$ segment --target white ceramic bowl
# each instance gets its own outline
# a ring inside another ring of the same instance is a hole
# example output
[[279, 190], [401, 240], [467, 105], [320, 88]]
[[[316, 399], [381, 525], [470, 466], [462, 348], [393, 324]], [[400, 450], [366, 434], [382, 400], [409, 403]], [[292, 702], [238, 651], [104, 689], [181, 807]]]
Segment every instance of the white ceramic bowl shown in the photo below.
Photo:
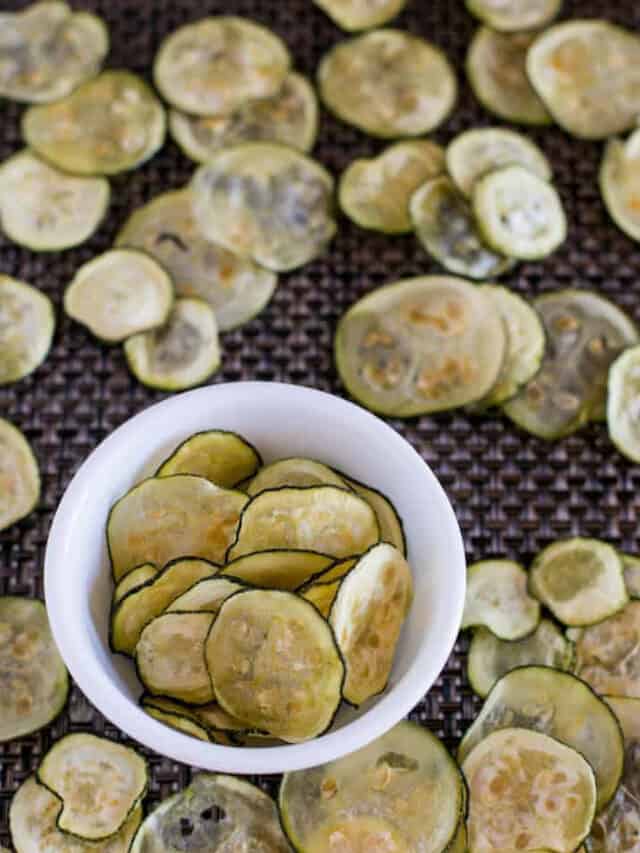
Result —
[[[244, 382], [207, 387], [176, 396], [146, 409], [120, 427], [89, 456], [70, 484], [55, 515], [46, 551], [45, 572], [46, 601], [53, 632], [71, 674], [86, 696], [103, 714], [133, 738], [163, 755], [204, 769], [237, 773], [277, 773], [317, 765], [356, 750], [385, 732], [409, 712], [434, 683], [450, 654], [461, 622], [465, 585], [465, 559], [460, 531], [448, 499], [430, 469], [406, 441], [390, 427], [360, 407], [317, 390], [276, 383]], [[241, 433], [258, 448], [266, 462], [293, 455], [313, 457], [383, 491], [393, 500], [404, 522], [415, 585], [415, 599], [403, 632], [388, 689], [361, 709], [342, 712], [329, 733], [306, 743], [265, 748], [235, 748], [203, 743], [164, 726], [144, 713], [136, 703], [141, 691], [131, 661], [109, 652], [108, 625], [112, 586], [105, 539], [105, 525], [110, 506], [138, 480], [152, 472], [180, 441], [194, 432], [217, 427]]]

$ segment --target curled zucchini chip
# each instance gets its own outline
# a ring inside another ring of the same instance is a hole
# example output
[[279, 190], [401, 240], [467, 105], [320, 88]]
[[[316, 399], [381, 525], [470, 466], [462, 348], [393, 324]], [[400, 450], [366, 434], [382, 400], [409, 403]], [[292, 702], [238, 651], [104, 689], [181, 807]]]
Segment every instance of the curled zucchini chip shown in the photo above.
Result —
[[255, 474], [262, 463], [262, 459], [256, 448], [240, 435], [232, 432], [221, 430], [210, 430], [194, 434], [181, 443], [159, 468], [156, 476], [163, 477], [178, 474], [190, 474], [206, 478], [216, 485], [223, 488], [232, 488]]
[[531, 633], [537, 626], [540, 621], [540, 604], [527, 593], [527, 573], [521, 565], [509, 560], [483, 560], [469, 567], [467, 575], [467, 583], [464, 612], [461, 627], [485, 626], [497, 637], [503, 640], [517, 640]]
[[389, 678], [400, 633], [411, 604], [413, 593], [413, 584], [410, 567], [398, 549], [386, 543], [380, 543], [364, 554], [342, 581], [331, 609], [329, 620], [345, 662], [346, 672], [343, 694], [344, 698], [353, 705], [358, 705], [384, 690]]
[[449, 177], [443, 176], [426, 182], [412, 195], [409, 210], [417, 238], [425, 250], [448, 271], [474, 279], [498, 277], [512, 268], [515, 261], [502, 254], [495, 252], [485, 243], [469, 203], [457, 189]]
[[474, 691], [484, 699], [496, 682], [508, 672], [521, 666], [540, 665], [568, 671], [573, 667], [574, 651], [572, 643], [566, 639], [553, 622], [543, 619], [531, 634], [519, 640], [513, 641], [502, 640], [498, 638], [487, 629], [482, 627], [474, 631], [468, 655], [467, 672], [469, 681]]
[[0, 742], [6, 742], [38, 730], [49, 724], [60, 712], [65, 704], [69, 689], [68, 675], [51, 633], [45, 607], [40, 601], [25, 598], [5, 596], [0, 598]]
[[245, 588], [245, 584], [239, 582], [234, 579], [219, 577], [205, 578], [197, 582], [185, 592], [180, 595], [166, 608], [167, 612], [202, 612], [217, 613], [224, 600], [234, 593]]
[[541, 438], [556, 439], [572, 433], [591, 420], [601, 418], [605, 410], [607, 379], [610, 365], [622, 350], [638, 342], [638, 333], [631, 319], [612, 303], [596, 293], [587, 291], [565, 290], [538, 297], [533, 303], [544, 324], [547, 344], [541, 369], [519, 394], [504, 406], [504, 412], [518, 425]]
[[620, 554], [623, 564], [623, 568], [625, 585], [628, 593], [631, 598], [636, 599], [640, 599], [640, 558], [629, 554]]
[[298, 73], [292, 72], [287, 75], [280, 90], [271, 97], [243, 102], [231, 113], [209, 116], [189, 115], [173, 109], [169, 117], [169, 128], [174, 139], [186, 155], [196, 162], [205, 163], [220, 150], [245, 142], [258, 141], [282, 143], [303, 152], [308, 152], [313, 146], [317, 137], [318, 107], [315, 92], [308, 80]]
[[133, 247], [146, 251], [158, 260], [172, 276], [178, 297], [198, 297], [208, 302], [215, 312], [216, 320], [221, 331], [229, 330], [249, 321], [263, 309], [273, 294], [277, 283], [275, 274], [259, 267], [250, 260], [205, 239], [194, 216], [191, 194], [188, 188], [161, 194], [132, 214], [117, 237], [116, 245]]
[[453, 108], [457, 97], [457, 84], [454, 72], [445, 55], [429, 41], [401, 30], [380, 29], [343, 42], [332, 48], [321, 61], [318, 72], [318, 84], [321, 97], [329, 109], [344, 121], [371, 135], [386, 138], [417, 136], [435, 129], [445, 120]]
[[632, 128], [635, 124], [640, 108], [640, 80], [637, 69], [640, 62], [640, 38], [634, 33], [603, 20], [586, 20], [575, 19], [554, 25], [541, 33], [532, 44], [527, 55], [527, 72], [532, 84], [557, 123], [574, 136], [589, 139], [602, 139]]
[[9, 820], [13, 843], [17, 853], [86, 853], [127, 853], [132, 840], [142, 820], [142, 807], [136, 807], [117, 834], [103, 842], [85, 842], [59, 830], [55, 821], [61, 809], [61, 801], [44, 786], [38, 783], [34, 777], [29, 777], [18, 789], [13, 798], [9, 813]]
[[299, 590], [301, 591], [316, 583], [327, 583], [338, 580], [342, 580], [355, 565], [359, 557], [353, 557], [334, 562], [331, 566], [314, 577]]
[[575, 640], [576, 652], [575, 673], [593, 687], [598, 693], [640, 699], [640, 602], [632, 601], [621, 610], [598, 624], [583, 629], [578, 632]]
[[443, 148], [427, 140], [414, 140], [391, 145], [375, 158], [354, 160], [342, 174], [339, 186], [339, 202], [344, 214], [361, 227], [387, 233], [404, 233], [412, 230], [412, 223], [409, 214], [409, 204], [412, 194], [426, 181], [443, 173], [445, 165]]
[[144, 694], [141, 700], [141, 704], [146, 710], [153, 709], [168, 714], [178, 716], [191, 721], [201, 726], [207, 731], [210, 738], [224, 745], [231, 745], [237, 736], [248, 733], [247, 727], [244, 722], [226, 712], [215, 702], [204, 705], [191, 705], [179, 702], [166, 697]]
[[250, 142], [219, 152], [196, 171], [191, 186], [195, 216], [205, 237], [273, 271], [292, 270], [308, 262], [324, 251], [337, 229], [333, 216], [333, 178], [320, 164], [295, 150], [276, 143]]
[[526, 59], [528, 50], [537, 34], [524, 32], [500, 33], [483, 26], [478, 29], [469, 47], [466, 60], [466, 73], [471, 86], [477, 98], [487, 110], [503, 120], [528, 125], [549, 125], [552, 119], [544, 104], [531, 85], [526, 72]]
[[0, 362], [0, 386], [18, 381], [30, 374], [44, 361], [50, 349], [55, 327], [55, 316], [51, 299], [27, 283], [0, 274], [0, 351], [2, 355]]
[[109, 48], [109, 35], [104, 22], [95, 15], [84, 12], [74, 13], [65, 2], [36, 2], [20, 13], [2, 12], [0, 18], [0, 96], [15, 100], [38, 103], [57, 100], [67, 95], [78, 85], [98, 72]]
[[234, 594], [224, 602], [212, 626], [206, 645], [206, 659], [216, 698], [223, 708], [252, 727], [265, 731], [288, 742], [304, 741], [322, 734], [331, 724], [341, 701], [341, 689], [344, 677], [344, 666], [331, 629], [315, 608], [301, 598], [289, 592], [265, 590], [250, 590]]
[[427, 729], [416, 724], [404, 721], [364, 748], [322, 766], [285, 774], [280, 790], [280, 809], [284, 828], [295, 850], [307, 853], [323, 853], [328, 850], [369, 851], [420, 851], [424, 853], [441, 853], [454, 838], [465, 807], [464, 783], [460, 771], [442, 743]]
[[471, 750], [461, 765], [469, 788], [469, 850], [473, 853], [512, 849], [524, 851], [554, 850], [558, 853], [572, 853], [588, 835], [596, 812], [596, 782], [592, 768], [580, 753], [546, 734], [522, 728], [507, 728], [491, 733]]
[[395, 546], [406, 557], [407, 547], [402, 520], [392, 502], [382, 493], [371, 487], [349, 478], [344, 478], [347, 485], [373, 508], [379, 523], [381, 540]]
[[499, 376], [506, 349], [505, 327], [494, 307], [481, 291], [462, 279], [445, 276], [430, 276], [405, 280], [380, 288], [357, 302], [339, 321], [335, 341], [335, 358], [340, 377], [351, 395], [368, 408], [393, 417], [409, 417], [466, 405], [483, 398], [495, 384]]
[[113, 603], [114, 607], [129, 593], [136, 589], [138, 589], [152, 580], [158, 575], [158, 568], [154, 565], [150, 563], [145, 563], [131, 570], [125, 574], [117, 584], [113, 596]]
[[324, 618], [328, 619], [334, 602], [341, 584], [341, 579], [329, 582], [317, 582], [306, 585], [300, 591], [300, 595], [315, 606]]
[[546, 25], [559, 13], [563, 0], [506, 0], [466, 0], [467, 9], [475, 16], [496, 31], [510, 32], [535, 29]]
[[326, 485], [331, 485], [345, 489], [345, 481], [343, 477], [327, 466], [314, 460], [302, 457], [292, 457], [283, 459], [262, 467], [246, 488], [246, 492], [252, 497], [266, 490], [284, 487], [302, 487]]
[[609, 436], [620, 452], [629, 459], [635, 462], [640, 462], [640, 422], [638, 418], [638, 401], [640, 397], [640, 345], [629, 349], [617, 358], [611, 367], [608, 379], [607, 420]]
[[317, 6], [323, 10], [334, 22], [338, 26], [349, 32], [353, 32], [382, 26], [400, 13], [406, 4], [406, 0], [314, 0]]
[[353, 493], [331, 485], [301, 488], [284, 487], [260, 493], [251, 500], [242, 514], [236, 540], [230, 548], [227, 556], [229, 560], [258, 551], [268, 551], [281, 548], [291, 550], [313, 551], [337, 559], [362, 553], [379, 540], [378, 522], [371, 506]]
[[592, 539], [575, 538], [554, 543], [543, 550], [535, 559], [529, 572], [529, 587], [532, 594], [551, 610], [555, 617], [568, 626], [592, 625], [605, 619], [624, 607], [628, 600], [624, 582], [622, 561], [617, 551], [611, 546], [601, 541]]
[[109, 343], [120, 342], [134, 334], [158, 327], [165, 323], [171, 310], [174, 299], [173, 285], [170, 276], [153, 258], [140, 251], [127, 249], [113, 249], [86, 263], [79, 269], [66, 290], [64, 302], [66, 314], [88, 328], [98, 338]]
[[201, 725], [193, 720], [183, 716], [156, 708], [152, 706], [147, 706], [143, 704], [144, 709], [148, 715], [169, 727], [197, 739], [209, 742], [211, 739], [206, 729]]
[[280, 827], [277, 808], [272, 800], [257, 787], [239, 778], [201, 773], [195, 776], [190, 786], [162, 803], [145, 819], [131, 847], [131, 853], [183, 853], [188, 850], [192, 853], [224, 853], [233, 849], [269, 853], [289, 853], [289, 847]]
[[568, 673], [542, 666], [524, 666], [509, 672], [497, 682], [488, 695], [480, 713], [465, 735], [458, 750], [458, 759], [463, 762], [475, 746], [493, 731], [511, 727], [521, 727], [545, 733], [580, 752], [594, 769], [598, 790], [598, 810], [604, 807], [614, 795], [621, 777], [624, 755], [622, 735], [615, 715], [585, 682]]
[[25, 149], [0, 164], [0, 224], [6, 236], [15, 243], [35, 251], [57, 251], [73, 247], [86, 241], [95, 232], [107, 211], [110, 198], [109, 181], [99, 177], [75, 177], [55, 169]]
[[253, 586], [294, 591], [314, 575], [320, 573], [333, 563], [332, 557], [311, 551], [297, 550], [275, 549], [246, 554], [231, 561], [224, 568], [224, 573]]
[[611, 217], [621, 230], [634, 240], [640, 241], [640, 131], [636, 131], [624, 142], [618, 139], [610, 140], [606, 147], [599, 178], [602, 197]]
[[214, 312], [208, 303], [198, 298], [179, 298], [175, 302], [166, 326], [156, 330], [137, 334], [125, 341], [124, 350], [129, 368], [138, 380], [149, 387], [169, 391], [183, 390], [205, 382], [220, 367], [220, 349], [217, 325]]
[[37, 461], [29, 444], [22, 432], [8, 421], [0, 418], [0, 531], [31, 514], [40, 499], [40, 475]]

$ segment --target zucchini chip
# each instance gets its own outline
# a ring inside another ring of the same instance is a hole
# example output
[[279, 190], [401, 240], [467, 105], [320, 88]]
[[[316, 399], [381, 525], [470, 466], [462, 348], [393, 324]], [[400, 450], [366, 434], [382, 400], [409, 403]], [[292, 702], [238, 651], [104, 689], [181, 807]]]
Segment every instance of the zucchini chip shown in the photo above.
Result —
[[234, 579], [217, 576], [215, 577], [207, 577], [198, 581], [185, 592], [180, 595], [166, 608], [166, 612], [182, 612], [186, 613], [199, 612], [217, 613], [223, 602], [232, 594], [245, 588], [245, 584], [241, 583]]
[[50, 349], [55, 328], [55, 316], [52, 302], [46, 295], [25, 282], [0, 274], [0, 351], [2, 355], [0, 362], [0, 386], [19, 381], [33, 372], [45, 359]]
[[640, 241], [640, 151], [640, 131], [636, 131], [625, 141], [614, 139], [609, 141], [606, 147], [599, 177], [600, 188], [603, 200], [611, 217], [618, 227], [633, 240]]
[[223, 488], [232, 488], [255, 474], [263, 462], [256, 448], [240, 435], [225, 430], [210, 430], [195, 434], [185, 439], [163, 463], [158, 470], [156, 476], [163, 477], [179, 474], [190, 474], [206, 478], [216, 485]]
[[196, 162], [205, 163], [220, 150], [246, 142], [274, 142], [289, 146], [305, 153], [313, 147], [317, 136], [318, 118], [318, 106], [315, 91], [306, 77], [290, 71], [278, 92], [267, 98], [243, 102], [231, 113], [209, 116], [191, 115], [172, 109], [169, 118], [169, 126], [172, 137], [187, 156]]
[[614, 696], [640, 699], [640, 602], [632, 601], [621, 610], [598, 624], [576, 631], [575, 642], [576, 654], [575, 673], [589, 684], [599, 693]]
[[238, 736], [246, 734], [248, 730], [245, 723], [229, 714], [215, 702], [204, 705], [190, 705], [175, 701], [166, 697], [144, 694], [141, 700], [141, 704], [147, 711], [151, 709], [192, 721], [205, 729], [211, 739], [223, 745], [231, 745]]
[[346, 31], [351, 32], [382, 26], [400, 13], [406, 4], [406, 0], [314, 0], [315, 4], [325, 12], [334, 22], [338, 26]]
[[100, 177], [75, 177], [58, 170], [38, 158], [29, 151], [23, 150], [0, 164], [0, 227], [10, 240], [33, 251], [59, 251], [79, 245], [92, 237], [105, 215], [110, 201], [110, 188], [107, 180]]
[[469, 807], [468, 828], [470, 853], [504, 850], [532, 851], [551, 850], [557, 853], [572, 853], [588, 836], [596, 811], [596, 782], [592, 768], [580, 753], [546, 734], [522, 728], [506, 728], [491, 733], [471, 750], [461, 766], [469, 788]]
[[485, 626], [497, 637], [503, 640], [516, 640], [526, 636], [536, 629], [540, 621], [540, 604], [527, 593], [528, 576], [524, 568], [518, 563], [508, 560], [484, 560], [471, 565], [468, 570], [464, 612], [461, 627]]
[[252, 497], [266, 490], [284, 487], [301, 487], [330, 485], [345, 489], [346, 485], [344, 478], [332, 469], [321, 463], [302, 457], [289, 457], [269, 464], [260, 469], [256, 475], [246, 487], [246, 492]]
[[341, 584], [341, 580], [334, 580], [336, 581], [324, 582], [319, 581], [306, 586], [298, 592], [303, 598], [313, 604], [325, 619], [329, 619], [330, 612], [339, 590]]
[[185, 734], [202, 741], [210, 742], [211, 739], [206, 729], [198, 723], [186, 717], [150, 706], [143, 705], [144, 709], [148, 715], [154, 719], [179, 732]]
[[84, 325], [99, 339], [108, 343], [121, 342], [132, 335], [162, 326], [168, 319], [174, 300], [173, 284], [169, 275], [153, 258], [140, 251], [127, 249], [112, 249], [84, 264], [77, 272], [65, 291], [64, 304], [67, 315]]
[[640, 558], [629, 554], [620, 554], [623, 563], [624, 579], [628, 594], [632, 599], [640, 599]]
[[40, 601], [18, 597], [0, 597], [0, 744], [39, 730], [50, 723], [60, 713], [66, 702], [69, 689], [69, 681], [66, 669], [53, 639], [44, 605]]
[[562, 0], [505, 0], [465, 0], [469, 12], [496, 31], [509, 32], [529, 30], [548, 25], [559, 12], [562, 4]]
[[331, 629], [315, 608], [306, 601], [289, 592], [265, 590], [250, 590], [234, 594], [224, 602], [212, 626], [206, 645], [206, 659], [216, 698], [223, 708], [253, 727], [292, 743], [303, 741], [320, 735], [330, 726], [340, 704], [344, 667]]
[[153, 564], [149, 563], [145, 563], [127, 572], [116, 585], [113, 596], [113, 604], [114, 608], [127, 594], [143, 586], [156, 577], [159, 572], [158, 568]]
[[612, 365], [608, 376], [607, 425], [610, 438], [619, 451], [627, 458], [635, 462], [640, 462], [640, 426], [638, 404], [640, 396], [640, 346], [636, 345], [621, 354]]
[[332, 558], [314, 551], [276, 549], [250, 553], [232, 560], [223, 568], [223, 573], [238, 579], [251, 586], [294, 591], [313, 576], [326, 570], [333, 562]]
[[628, 601], [624, 580], [622, 559], [612, 546], [595, 539], [574, 538], [554, 543], [543, 550], [534, 560], [529, 573], [529, 589], [542, 603], [548, 607], [556, 618], [568, 626], [585, 626], [600, 622], [623, 608]]
[[402, 520], [392, 502], [382, 493], [371, 487], [349, 478], [344, 478], [347, 485], [370, 505], [374, 511], [378, 520], [381, 536], [381, 540], [395, 546], [406, 558], [407, 548]]
[[334, 181], [330, 173], [317, 162], [295, 150], [276, 143], [249, 142], [219, 152], [196, 171], [191, 183], [192, 198], [195, 216], [205, 237], [275, 272], [292, 270], [310, 261], [323, 252], [335, 233], [336, 224], [333, 218], [333, 201]]
[[338, 559], [362, 553], [379, 540], [378, 522], [370, 506], [352, 492], [331, 485], [301, 488], [283, 488], [265, 491], [255, 496], [242, 513], [236, 540], [229, 549], [227, 561], [256, 552], [277, 549], [312, 551]]
[[289, 853], [290, 849], [282, 832], [275, 803], [257, 787], [239, 778], [201, 773], [195, 776], [190, 786], [163, 802], [147, 816], [133, 842], [130, 853], [225, 853], [232, 850], [265, 853]]
[[35, 508], [39, 500], [41, 487], [38, 463], [28, 442], [22, 432], [8, 421], [0, 417], [0, 532], [29, 515]]
[[475, 746], [494, 731], [512, 727], [520, 727], [545, 733], [581, 753], [594, 769], [598, 791], [598, 810], [602, 809], [614, 796], [622, 774], [624, 756], [623, 739], [616, 717], [607, 705], [591, 689], [586, 683], [568, 673], [542, 666], [525, 666], [513, 670], [496, 682], [475, 721], [467, 731], [458, 749], [458, 760], [463, 762]]
[[380, 29], [342, 42], [332, 48], [323, 58], [318, 69], [318, 84], [320, 95], [326, 106], [340, 119], [371, 135], [386, 138], [418, 136], [433, 130], [446, 120], [453, 108], [457, 97], [457, 83], [454, 71], [444, 53], [430, 42], [408, 32], [392, 29]]
[[175, 107], [187, 113], [209, 116], [228, 115], [248, 101], [267, 98], [276, 94], [284, 83], [291, 61], [287, 48], [280, 38], [266, 28], [248, 19], [234, 16], [216, 16], [204, 18], [179, 28], [164, 39], [156, 55], [153, 71], [155, 85], [163, 97]]
[[337, 580], [342, 580], [346, 575], [355, 565], [359, 557], [353, 557], [334, 562], [328, 569], [319, 573], [315, 576], [307, 583], [302, 586], [299, 591], [301, 592], [315, 583], [328, 583]]
[[101, 841], [121, 831], [146, 794], [149, 776], [148, 762], [133, 749], [107, 739], [88, 734], [69, 734], [57, 742], [45, 756], [37, 772], [37, 780], [61, 800], [62, 807], [57, 818], [57, 829], [86, 841]]
[[409, 212], [409, 203], [412, 195], [424, 182], [443, 173], [445, 166], [443, 148], [427, 140], [414, 140], [391, 145], [375, 158], [354, 160], [342, 174], [339, 185], [339, 204], [346, 216], [361, 227], [389, 234], [410, 232], [413, 228]]
[[295, 850], [301, 853], [324, 853], [329, 850], [362, 851], [419, 851], [421, 853], [442, 853], [454, 839], [465, 807], [464, 781], [456, 764], [443, 745], [429, 730], [411, 722], [403, 721], [364, 748], [322, 766], [285, 774], [280, 789], [280, 810], [284, 828]]

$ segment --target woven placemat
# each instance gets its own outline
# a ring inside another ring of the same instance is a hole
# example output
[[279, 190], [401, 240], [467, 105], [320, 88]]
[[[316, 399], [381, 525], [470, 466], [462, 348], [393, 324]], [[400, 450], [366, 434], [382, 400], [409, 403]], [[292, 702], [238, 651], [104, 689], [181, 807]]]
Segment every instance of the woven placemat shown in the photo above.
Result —
[[[97, 234], [80, 248], [58, 254], [37, 255], [14, 246], [0, 236], [0, 272], [30, 281], [52, 297], [59, 311], [54, 347], [45, 364], [30, 378], [0, 391], [0, 413], [23, 429], [35, 448], [43, 473], [43, 498], [37, 511], [25, 521], [0, 534], [0, 593], [42, 597], [43, 554], [52, 515], [68, 482], [90, 451], [119, 424], [163, 396], [139, 385], [128, 373], [121, 348], [105, 348], [61, 314], [62, 291], [79, 265], [108, 247], [130, 211], [156, 194], [185, 184], [194, 167], [169, 140], [161, 152], [141, 169], [114, 179], [111, 213]], [[574, 534], [599, 536], [631, 551], [640, 551], [638, 528], [640, 469], [626, 462], [610, 445], [604, 426], [596, 425], [552, 446], [526, 435], [505, 420], [454, 414], [391, 422], [430, 463], [450, 496], [462, 527], [469, 559], [505, 555], [527, 559], [552, 539]], [[368, 233], [341, 219], [339, 232], [327, 255], [282, 278], [271, 305], [252, 323], [223, 337], [224, 361], [215, 383], [247, 379], [282, 380], [344, 394], [332, 362], [332, 338], [337, 319], [356, 299], [376, 286], [395, 279], [438, 271], [413, 237], [388, 237]], [[640, 251], [609, 222], [596, 185], [602, 145], [577, 141], [552, 128], [531, 133], [550, 157], [570, 220], [569, 238], [563, 249], [542, 264], [522, 264], [505, 283], [528, 296], [563, 287], [593, 288], [625, 307], [640, 323]], [[343, 35], [309, 0], [235, 0], [228, 2], [185, 0], [94, 0], [73, 5], [100, 13], [112, 32], [108, 67], [131, 69], [149, 79], [153, 56], [162, 38], [176, 27], [208, 13], [231, 12], [252, 17], [277, 31], [288, 43], [298, 69], [312, 76], [322, 54]], [[395, 24], [436, 41], [456, 64], [462, 83], [461, 97], [452, 119], [434, 137], [443, 143], [464, 128], [494, 123], [474, 99], [462, 76], [463, 57], [475, 26], [460, 0], [411, 0]], [[44, 732], [0, 746], [0, 842], [8, 843], [8, 806], [14, 791], [32, 771], [52, 742], [68, 731], [92, 731], [126, 741], [75, 689], [65, 713]], [[461, 641], [441, 677], [412, 715], [453, 746], [479, 708], [464, 675], [465, 640]], [[336, 174], [354, 157], [374, 154], [382, 145], [339, 123], [323, 111], [316, 156]], [[640, 29], [640, 9], [634, 0], [566, 0], [565, 16], [603, 16]], [[157, 801], [188, 782], [190, 769], [146, 750], [153, 771], [149, 802]], [[20, 148], [20, 106], [0, 102], [0, 160]], [[3, 9], [16, 10], [27, 4], [4, 0]], [[261, 779], [273, 791], [276, 779]]]

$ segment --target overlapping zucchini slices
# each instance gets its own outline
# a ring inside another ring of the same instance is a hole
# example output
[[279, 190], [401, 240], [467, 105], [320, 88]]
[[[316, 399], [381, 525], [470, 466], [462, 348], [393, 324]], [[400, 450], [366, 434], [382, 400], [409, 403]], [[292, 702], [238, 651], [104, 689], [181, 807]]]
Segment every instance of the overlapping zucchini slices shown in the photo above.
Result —
[[33, 286], [5, 275], [0, 275], [0, 351], [2, 355], [0, 362], [0, 386], [19, 381], [33, 372], [45, 359], [51, 346], [55, 325], [55, 316], [53, 306], [50, 299]]
[[34, 509], [40, 498], [40, 477], [38, 464], [30, 445], [21, 431], [7, 420], [0, 418], [0, 531], [29, 515]]
[[407, 0], [313, 0], [341, 29], [350, 32], [380, 27], [398, 15], [405, 5]]
[[597, 624], [571, 632], [571, 636], [575, 643], [576, 656], [575, 671], [599, 693], [619, 697], [640, 698], [640, 601], [631, 601], [612, 615]]

